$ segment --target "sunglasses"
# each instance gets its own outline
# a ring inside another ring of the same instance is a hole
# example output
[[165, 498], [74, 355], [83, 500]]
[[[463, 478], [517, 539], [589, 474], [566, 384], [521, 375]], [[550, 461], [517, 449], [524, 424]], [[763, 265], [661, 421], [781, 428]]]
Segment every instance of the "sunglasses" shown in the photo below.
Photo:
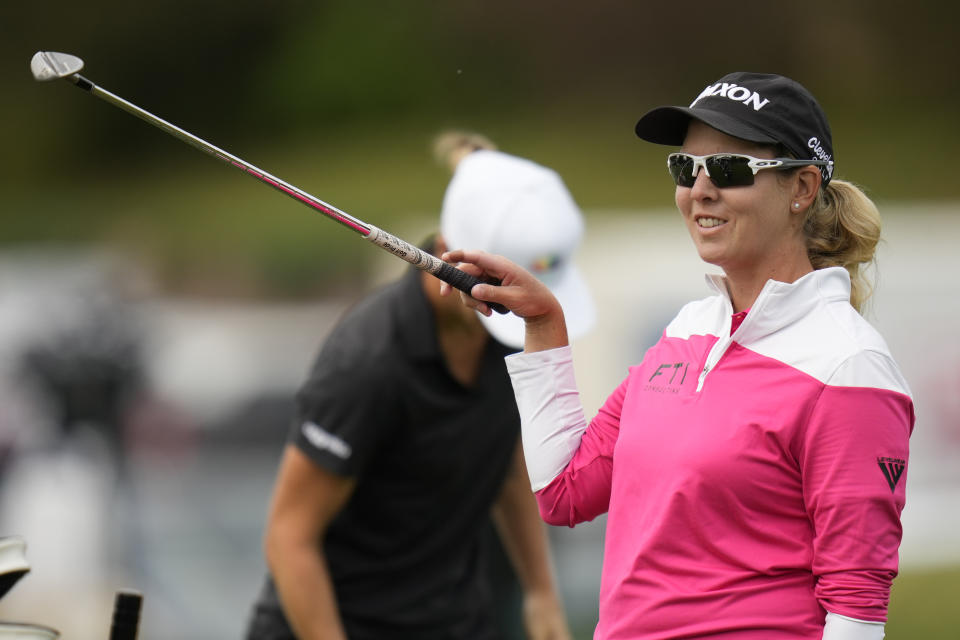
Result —
[[755, 175], [761, 170], [768, 169], [785, 170], [808, 165], [831, 166], [833, 161], [803, 160], [787, 158], [776, 158], [772, 159], [758, 158], [742, 154], [722, 153], [700, 156], [683, 153], [670, 153], [667, 159], [668, 169], [676, 185], [684, 187], [693, 187], [698, 174], [698, 167], [702, 167], [714, 185], [719, 188], [746, 186], [754, 184]]

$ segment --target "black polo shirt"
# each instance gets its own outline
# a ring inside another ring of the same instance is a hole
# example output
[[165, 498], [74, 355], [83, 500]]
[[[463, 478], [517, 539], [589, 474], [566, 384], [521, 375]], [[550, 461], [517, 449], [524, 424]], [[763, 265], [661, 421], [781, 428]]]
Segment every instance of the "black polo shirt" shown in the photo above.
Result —
[[432, 311], [420, 286], [420, 272], [412, 269], [403, 278], [371, 296], [347, 313], [325, 342], [308, 379], [297, 396], [298, 414], [289, 439], [316, 463], [334, 473], [357, 478], [355, 493], [329, 528], [324, 543], [341, 615], [351, 639], [418, 638], [495, 638], [489, 592], [485, 583], [482, 536], [492, 505], [502, 485], [519, 433], [519, 416], [503, 358], [512, 351], [491, 338], [482, 357], [481, 369], [475, 387], [464, 387], [450, 373], [439, 350]]

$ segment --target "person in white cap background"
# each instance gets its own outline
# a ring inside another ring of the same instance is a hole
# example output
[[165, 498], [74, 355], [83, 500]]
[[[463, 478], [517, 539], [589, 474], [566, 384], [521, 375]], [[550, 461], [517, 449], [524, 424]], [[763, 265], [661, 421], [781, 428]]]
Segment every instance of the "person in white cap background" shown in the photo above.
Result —
[[544, 283], [507, 258], [475, 250], [455, 250], [442, 257], [495, 284], [477, 284], [463, 302], [489, 316], [488, 302], [505, 306], [525, 321], [525, 352], [506, 358], [522, 419], [522, 436], [530, 478], [543, 516], [550, 524], [571, 526], [608, 512], [596, 639], [878, 640], [883, 638], [891, 584], [897, 573], [910, 435], [915, 419], [911, 393], [882, 337], [859, 313], [871, 289], [863, 269], [871, 263], [881, 233], [878, 209], [856, 185], [837, 179], [831, 130], [822, 108], [805, 87], [781, 75], [735, 72], [705, 87], [689, 105], [651, 109], [635, 126], [639, 138], [680, 148], [667, 156], [678, 208], [700, 258], [724, 271], [707, 279], [713, 295], [685, 305], [638, 365], [632, 367], [589, 424], [585, 421], [574, 377], [564, 309]]
[[[512, 315], [490, 320], [463, 306], [456, 298], [441, 296], [434, 277], [411, 267], [402, 278], [365, 298], [345, 314], [327, 338], [297, 399], [297, 412], [280, 465], [269, 512], [264, 543], [269, 573], [246, 628], [249, 640], [336, 638], [381, 640], [393, 638], [494, 640], [501, 637], [491, 586], [487, 581], [486, 536], [491, 517], [523, 592], [522, 617], [526, 637], [536, 640], [569, 640], [570, 635], [554, 576], [546, 533], [531, 492], [519, 439], [520, 421], [503, 358], [523, 346], [523, 320]], [[536, 269], [578, 317], [577, 332], [591, 328], [593, 302], [572, 260], [584, 232], [581, 214], [558, 174], [537, 164], [499, 151], [481, 135], [453, 133], [438, 138], [437, 151], [455, 172], [442, 202], [441, 232], [424, 248], [439, 256], [446, 247], [480, 243]]]
[[[531, 272], [552, 291], [565, 311], [568, 330], [574, 337], [582, 336], [595, 322], [595, 308], [586, 283], [573, 259], [585, 233], [582, 213], [557, 172], [531, 161], [494, 150], [481, 148], [458, 159], [456, 151], [451, 154], [457, 166], [444, 198], [441, 216], [441, 235], [447, 249], [478, 248], [487, 252], [507, 256]], [[503, 344], [519, 348], [524, 344], [524, 320], [513, 314], [479, 315], [488, 332]]]

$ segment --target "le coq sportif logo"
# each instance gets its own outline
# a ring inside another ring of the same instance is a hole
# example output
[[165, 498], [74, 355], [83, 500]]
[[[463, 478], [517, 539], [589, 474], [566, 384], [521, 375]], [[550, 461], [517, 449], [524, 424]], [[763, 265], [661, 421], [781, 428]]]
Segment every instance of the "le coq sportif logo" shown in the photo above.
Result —
[[890, 487], [891, 491], [895, 491], [897, 485], [906, 467], [906, 461], [900, 458], [880, 457], [877, 460], [879, 466]]

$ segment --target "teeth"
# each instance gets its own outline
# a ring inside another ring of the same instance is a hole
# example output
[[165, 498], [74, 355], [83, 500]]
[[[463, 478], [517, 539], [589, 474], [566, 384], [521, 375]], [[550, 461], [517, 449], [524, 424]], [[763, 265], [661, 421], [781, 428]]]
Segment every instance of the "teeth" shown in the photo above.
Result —
[[701, 227], [709, 228], [717, 226], [724, 224], [724, 221], [716, 218], [697, 218], [697, 224]]

